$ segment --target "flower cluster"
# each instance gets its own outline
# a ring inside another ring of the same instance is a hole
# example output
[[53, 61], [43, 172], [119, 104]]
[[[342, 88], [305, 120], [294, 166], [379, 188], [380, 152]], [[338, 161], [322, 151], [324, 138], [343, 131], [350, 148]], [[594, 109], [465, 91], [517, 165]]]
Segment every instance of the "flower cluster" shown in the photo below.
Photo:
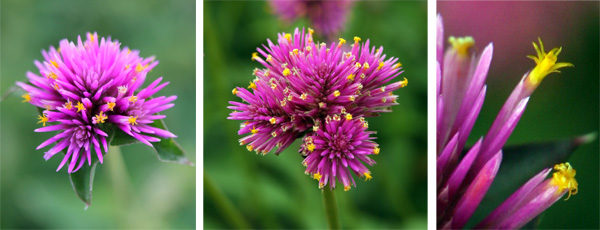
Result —
[[[152, 142], [160, 141], [160, 137], [166, 138], [177, 137], [171, 132], [151, 126], [154, 121], [166, 117], [157, 113], [172, 107], [176, 96], [167, 97], [163, 96], [152, 98], [152, 96], [169, 83], [161, 83], [162, 78], [157, 79], [145, 88], [142, 87], [148, 72], [159, 63], [153, 57], [143, 58], [139, 56], [139, 51], [126, 48], [121, 49], [118, 41], [112, 41], [110, 37], [99, 39], [97, 34], [87, 33], [87, 39], [83, 42], [79, 36], [76, 44], [65, 39], [60, 41], [58, 50], [51, 46], [49, 51], [42, 51], [44, 62], [34, 61], [40, 75], [30, 72], [26, 74], [30, 84], [19, 82], [15, 83], [26, 91], [23, 102], [27, 102], [44, 110], [38, 118], [44, 127], [36, 129], [35, 132], [61, 131], [58, 134], [39, 145], [37, 149], [43, 148], [53, 143], [57, 143], [44, 154], [46, 161], [56, 154], [66, 149], [64, 157], [57, 170], [58, 171], [68, 162], [68, 173], [76, 172], [86, 162], [90, 165], [94, 157], [91, 153], [93, 149], [99, 162], [103, 163], [103, 153], [108, 152], [108, 138], [107, 127], [112, 124], [121, 131], [150, 146]], [[57, 123], [46, 127], [46, 123]]]
[[[562, 48], [555, 48], [546, 54], [541, 39], [538, 45], [533, 43], [538, 56], [528, 56], [536, 62], [536, 68], [525, 74], [513, 91], [498, 114], [496, 119], [485, 137], [481, 139], [461, 158], [464, 146], [481, 108], [486, 92], [485, 81], [492, 57], [493, 47], [491, 42], [478, 57], [469, 51], [474, 44], [474, 39], [470, 37], [459, 38], [449, 37], [450, 47], [444, 54], [443, 49], [444, 38], [441, 16], [438, 16], [437, 42], [437, 175], [438, 196], [437, 200], [438, 220], [437, 227], [443, 229], [458, 229], [463, 228], [483, 198], [493, 181], [499, 168], [502, 158], [502, 148], [517, 124], [525, 109], [531, 94], [549, 73], [558, 72], [559, 68], [573, 66], [569, 63], [557, 63], [557, 57]], [[508, 228], [513, 229], [521, 227], [555, 202], [568, 191], [569, 195], [577, 193], [577, 183], [574, 177], [576, 171], [567, 163], [555, 165], [556, 172], [551, 179], [543, 180], [552, 169], [547, 168], [529, 180], [475, 228], [503, 229]]]
[[333, 36], [341, 30], [346, 23], [347, 16], [354, 2], [353, 0], [320, 1], [308, 0], [270, 0], [269, 3], [276, 14], [278, 14], [281, 19], [287, 21], [293, 21], [303, 17], [307, 17], [314, 28], [328, 38], [334, 38]]
[[369, 136], [370, 132], [364, 131], [368, 126], [364, 118], [391, 111], [390, 107], [397, 104], [393, 91], [406, 86], [407, 80], [389, 83], [402, 72], [401, 64], [394, 58], [386, 59], [382, 48], [370, 47], [368, 39], [364, 44], [357, 36], [349, 48], [343, 45], [347, 42], [340, 38], [338, 43], [325, 44], [313, 41], [313, 30], [308, 28], [308, 33], [296, 29], [293, 34], [279, 33], [277, 45], [270, 41], [252, 55], [252, 59], [263, 65], [264, 69], [255, 69], [253, 73], [256, 77], [247, 88], [237, 87], [233, 89], [233, 93], [245, 102], [232, 102], [228, 108], [234, 110], [228, 119], [243, 120], [238, 135], [247, 135], [240, 139], [240, 144], [245, 145], [249, 151], [255, 151], [264, 155], [277, 146], [276, 154], [280, 153], [296, 139], [306, 135], [300, 151], [306, 158], [304, 163], [307, 167], [306, 172], [316, 178], [320, 178], [320, 187], [326, 186], [329, 180], [331, 188], [335, 187], [336, 176], [346, 189], [350, 188], [348, 167], [360, 176], [371, 177], [368, 170], [359, 162], [362, 161], [370, 165], [375, 163], [367, 155], [379, 153], [379, 149]]

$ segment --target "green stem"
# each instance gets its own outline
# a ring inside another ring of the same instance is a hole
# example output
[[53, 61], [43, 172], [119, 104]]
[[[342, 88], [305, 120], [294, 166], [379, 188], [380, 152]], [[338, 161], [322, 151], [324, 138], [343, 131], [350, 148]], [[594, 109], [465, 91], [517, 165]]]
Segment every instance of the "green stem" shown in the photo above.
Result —
[[207, 195], [215, 204], [222, 216], [236, 228], [241, 229], [248, 229], [251, 227], [239, 211], [235, 207], [232, 203], [223, 193], [220, 189], [209, 176], [205, 172], [203, 177], [204, 179], [204, 189]]
[[130, 210], [130, 206], [132, 194], [129, 177], [122, 154], [119, 146], [110, 146], [108, 153], [105, 158], [107, 162], [107, 166], [111, 180], [116, 205], [116, 209], [114, 213], [116, 216], [120, 226], [125, 227], [127, 220], [127, 214], [125, 210]]
[[323, 188], [322, 191], [324, 206], [328, 222], [328, 225], [329, 229], [340, 229], [340, 223], [337, 206], [337, 202], [335, 196], [335, 194], [333, 190], [327, 188]]

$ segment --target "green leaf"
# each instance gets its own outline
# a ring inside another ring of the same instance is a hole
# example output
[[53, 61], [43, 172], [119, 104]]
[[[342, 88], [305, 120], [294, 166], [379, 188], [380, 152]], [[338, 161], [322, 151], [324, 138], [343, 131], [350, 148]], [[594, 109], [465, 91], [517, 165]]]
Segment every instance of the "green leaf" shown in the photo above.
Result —
[[138, 143], [140, 143], [140, 141], [119, 129], [115, 127], [114, 129], [113, 138], [111, 142], [110, 143], [111, 146], [120, 146], [133, 144]]
[[73, 173], [69, 174], [69, 178], [72, 186], [75, 191], [76, 195], [86, 204], [85, 209], [86, 209], [91, 205], [92, 197], [92, 193], [93, 181], [96, 167], [98, 162], [97, 160], [93, 160], [91, 165], [84, 164], [79, 170]]
[[[553, 167], [556, 164], [565, 162], [578, 146], [588, 143], [595, 140], [595, 133], [574, 138], [540, 143], [527, 144], [507, 147], [503, 148], [503, 159], [499, 170], [490, 188], [471, 219], [467, 227], [472, 227], [488, 215], [515, 191], [532, 177], [544, 169]], [[531, 225], [526, 226], [533, 227]]]
[[[183, 149], [179, 145], [173, 138], [161, 138], [161, 141], [152, 143], [159, 159], [160, 160], [166, 162], [170, 162], [189, 165], [194, 167], [194, 164], [186, 158]], [[151, 126], [162, 129], [168, 130], [162, 119], [152, 122]]]

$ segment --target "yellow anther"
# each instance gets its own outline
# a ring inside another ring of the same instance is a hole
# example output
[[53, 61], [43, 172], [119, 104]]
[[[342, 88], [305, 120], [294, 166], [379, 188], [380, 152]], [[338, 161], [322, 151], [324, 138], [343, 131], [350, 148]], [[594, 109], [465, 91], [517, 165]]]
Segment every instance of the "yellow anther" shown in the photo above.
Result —
[[561, 193], [565, 189], [569, 189], [569, 195], [565, 200], [569, 199], [571, 195], [577, 194], [578, 188], [578, 184], [575, 178], [576, 172], [568, 162], [562, 163], [554, 165], [555, 173], [554, 171], [553, 176], [551, 184], [558, 187], [557, 193]]
[[254, 147], [251, 145], [247, 145], [246, 147], [248, 151], [253, 151]]
[[313, 132], [317, 132], [319, 130], [319, 126], [317, 125], [316, 125], [312, 127], [313, 131]]
[[347, 80], [349, 81], [353, 81], [355, 77], [355, 75], [353, 74], [351, 74], [347, 76]]
[[318, 104], [320, 108], [325, 108], [326, 106], [327, 105], [323, 102], [321, 102]]
[[264, 77], [268, 77], [270, 74], [270, 70], [267, 69], [264, 73], [263, 75]]
[[135, 96], [132, 95], [128, 100], [131, 102], [135, 103], [138, 99], [138, 98], [139, 97]]
[[345, 115], [346, 120], [349, 120], [347, 121], [352, 120], [353, 116], [352, 118], [352, 115], [348, 113], [348, 114]]
[[452, 36], [449, 37], [449, 42], [457, 53], [461, 55], [466, 56], [469, 54], [469, 50], [473, 45], [474, 47], [475, 42], [473, 38], [469, 36], [456, 38]]
[[311, 28], [308, 28], [308, 31], [311, 36], [314, 32], [315, 31]]
[[285, 68], [282, 73], [284, 76], [288, 76], [292, 73], [291, 72], [289, 68]]
[[403, 81], [400, 82], [400, 86], [402, 87], [406, 87], [408, 83], [407, 79], [405, 78], [404, 77]]
[[55, 80], [58, 78], [56, 74], [53, 72], [49, 72], [51, 73], [47, 75], [47, 78], [51, 78]]
[[381, 67], [382, 69], [385, 64], [381, 61], [379, 62], [379, 66], [377, 66], [377, 70], [381, 70]]
[[233, 96], [234, 95], [237, 95], [238, 93], [237, 87], [236, 89], [235, 87], [232, 91]]
[[396, 69], [401, 67], [403, 65], [399, 62], [393, 66], [393, 69]]
[[39, 121], [36, 123], [40, 124], [38, 123], [43, 123], [43, 127], [44, 125], [45, 127], [46, 121], [47, 123], [49, 118], [45, 116], [47, 115], [44, 113], [42, 113], [42, 116], [38, 115], [38, 117]]
[[131, 51], [128, 47], [127, 49], [127, 54], [130, 54], [131, 52]]
[[333, 95], [336, 97], [340, 96], [340, 92], [341, 91], [337, 90], [335, 91], [334, 91]]
[[20, 97], [24, 98], [23, 102], [22, 100], [23, 104], [25, 102], [29, 102], [31, 101], [31, 97], [28, 93], [24, 94]]
[[77, 112], [83, 111], [86, 110], [85, 106], [82, 104], [84, 103], [78, 102], [76, 106], [77, 110]]
[[293, 51], [292, 52], [296, 55], [298, 55], [299, 51], [298, 49], [293, 49]]
[[361, 41], [361, 38], [356, 36], [354, 38], [355, 43], [357, 43]]
[[113, 110], [116, 105], [116, 103], [114, 102], [107, 102], [107, 106], [110, 111], [114, 111]]
[[253, 52], [252, 55], [251, 60], [254, 60], [252, 61], [256, 60], [257, 57], [258, 59], [258, 53], [257, 52]]
[[385, 98], [384, 96], [381, 100], [381, 102], [385, 103], [387, 100], [386, 96]]
[[344, 186], [344, 191], [348, 191], [352, 188], [350, 186]]
[[277, 133], [275, 132], [273, 132], [271, 133], [272, 137], [276, 137], [277, 135]]
[[275, 83], [271, 83], [270, 85], [272, 89], [276, 89], [277, 85]]
[[96, 122], [99, 123], [104, 123], [107, 118], [108, 118], [107, 116], [103, 114], [103, 111], [100, 111], [100, 113], [96, 115], [95, 114]]
[[142, 66], [140, 63], [137, 63], [135, 70], [137, 73], [141, 72], [149, 66], [147, 65]]
[[282, 107], [285, 107], [287, 103], [287, 102], [285, 99], [280, 102], [280, 103]]
[[363, 65], [364, 70], [370, 69], [369, 68], [370, 66], [366, 61]]
[[347, 42], [346, 41], [346, 40], [342, 38], [339, 38], [338, 48], [339, 47], [340, 47]]
[[349, 52], [345, 53], [345, 55], [346, 59], [350, 59], [348, 58], [352, 57], [352, 53], [350, 52]]
[[532, 55], [527, 56], [535, 61], [536, 65], [534, 69], [529, 73], [528, 78], [530, 83], [534, 85], [538, 85], [547, 75], [553, 72], [560, 73], [558, 69], [566, 67], [573, 67], [573, 64], [569, 63], [563, 62], [556, 63], [558, 55], [561, 53], [562, 47], [557, 48], [553, 48], [549, 53], [545, 53], [543, 44], [540, 38], [538, 38], [539, 42], [539, 47], [534, 41], [533, 45], [537, 53], [537, 57]]
[[130, 68], [130, 64], [128, 64], [125, 66], [125, 70], [128, 70]]
[[52, 61], [50, 61], [53, 66], [57, 68], [59, 67], [58, 63], [54, 61], [50, 60]]
[[277, 121], [275, 117], [274, 117], [269, 120], [271, 124], [276, 124]]
[[272, 61], [272, 56], [269, 54], [266, 59], [267, 63], [268, 62]]
[[47, 104], [43, 106], [45, 107], [47, 111], [51, 110], [51, 105]]
[[[380, 148], [379, 147], [375, 147], [373, 151], [373, 154], [378, 155], [380, 152]], [[366, 124], [365, 122], [364, 124]]]
[[259, 129], [256, 129], [253, 125], [252, 131], [251, 129], [252, 134], [255, 134], [259, 132]]
[[90, 37], [91, 42], [94, 42], [94, 35], [88, 32], [88, 36]]
[[291, 42], [291, 36], [292, 38], [291, 34], [287, 33], [284, 35], [284, 38], [289, 42]]
[[73, 107], [72, 104], [72, 102], [71, 101], [67, 101], [63, 106], [65, 108], [69, 110]]
[[385, 92], [385, 86], [382, 86], [380, 89], [381, 92]]
[[246, 88], [250, 89], [251, 88], [256, 90], [256, 84], [254, 82], [250, 82], [249, 86]]
[[60, 89], [59, 85], [55, 82], [53, 88], [57, 90], [59, 90]]
[[308, 151], [313, 152], [314, 151], [316, 147], [313, 143], [309, 143], [307, 146], [307, 150], [310, 150]]
[[361, 64], [357, 62], [355, 65], [355, 67], [358, 68], [356, 69], [361, 68]]
[[128, 123], [131, 125], [136, 125], [138, 124], [137, 121], [138, 116], [135, 117], [131, 116], [128, 118]]
[[363, 174], [365, 177], [365, 181], [371, 180], [372, 179], [372, 175], [371, 177], [370, 172], [366, 172]]
[[356, 101], [354, 100], [356, 99], [353, 95], [349, 97], [349, 100], [352, 101]]
[[307, 99], [307, 95], [308, 94], [304, 93], [299, 97], [303, 100], [306, 100]]
[[322, 175], [317, 172], [318, 173], [313, 174], [313, 178], [316, 180], [320, 180], [322, 177]]

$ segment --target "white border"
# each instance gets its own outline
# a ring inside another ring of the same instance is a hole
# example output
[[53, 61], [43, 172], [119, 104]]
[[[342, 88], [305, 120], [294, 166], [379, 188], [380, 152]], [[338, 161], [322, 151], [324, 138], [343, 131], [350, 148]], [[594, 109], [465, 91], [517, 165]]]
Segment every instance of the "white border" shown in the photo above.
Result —
[[436, 14], [437, 16], [436, 0], [428, 0], [427, 8], [428, 44], [428, 57], [427, 59], [428, 63], [427, 108], [428, 117], [427, 118], [427, 135], [428, 145], [427, 176], [428, 180], [427, 187], [427, 191], [428, 203], [427, 207], [428, 229], [432, 230], [436, 228], [436, 178], [436, 135], [436, 81], [436, 27]]
[[196, 229], [203, 229], [203, 174], [204, 170], [203, 165], [203, 91], [203, 59], [204, 55], [203, 46], [203, 1], [196, 1], [196, 89], [195, 93], [196, 99], [196, 170]]

